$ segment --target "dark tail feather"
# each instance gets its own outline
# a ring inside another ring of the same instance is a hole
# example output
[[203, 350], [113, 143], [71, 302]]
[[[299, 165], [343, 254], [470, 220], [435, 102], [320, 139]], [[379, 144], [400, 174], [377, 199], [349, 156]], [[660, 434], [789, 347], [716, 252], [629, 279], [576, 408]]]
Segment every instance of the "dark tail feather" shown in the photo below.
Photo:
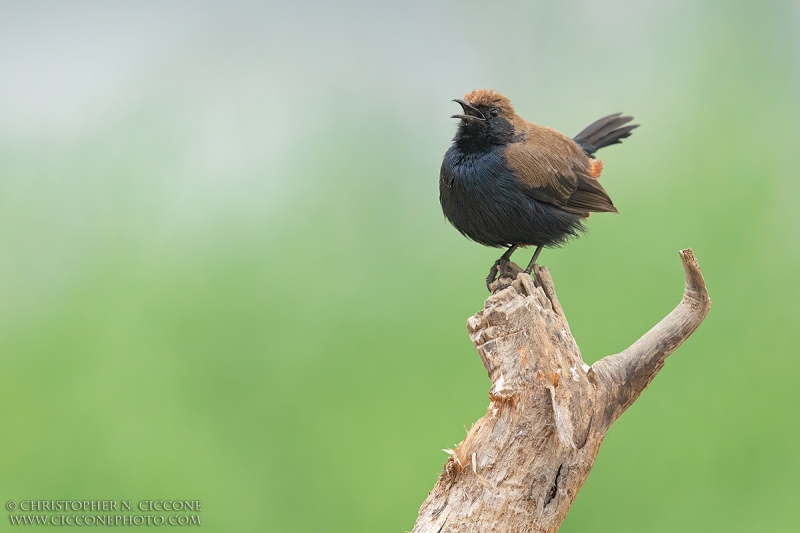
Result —
[[621, 113], [616, 113], [600, 119], [593, 123], [578, 134], [573, 139], [584, 151], [587, 155], [592, 156], [597, 150], [610, 145], [621, 143], [622, 139], [629, 137], [633, 129], [640, 126], [636, 125], [623, 126], [634, 119], [629, 116], [621, 116]]

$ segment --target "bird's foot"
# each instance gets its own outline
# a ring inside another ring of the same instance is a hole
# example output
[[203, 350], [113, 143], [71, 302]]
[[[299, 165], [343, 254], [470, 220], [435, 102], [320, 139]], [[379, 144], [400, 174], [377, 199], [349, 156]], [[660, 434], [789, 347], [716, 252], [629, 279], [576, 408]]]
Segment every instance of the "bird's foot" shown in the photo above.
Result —
[[510, 285], [515, 280], [518, 273], [522, 271], [516, 264], [507, 259], [501, 258], [496, 261], [491, 268], [486, 279], [486, 285], [488, 290], [493, 293]]
[[531, 275], [533, 271], [537, 259], [543, 247], [540, 244], [536, 249], [527, 267], [524, 271], [526, 274]]
[[496, 279], [500, 269], [501, 262], [503, 262], [502, 258], [494, 262], [488, 274], [486, 280], [486, 284], [487, 288], [491, 293], [491, 285]]

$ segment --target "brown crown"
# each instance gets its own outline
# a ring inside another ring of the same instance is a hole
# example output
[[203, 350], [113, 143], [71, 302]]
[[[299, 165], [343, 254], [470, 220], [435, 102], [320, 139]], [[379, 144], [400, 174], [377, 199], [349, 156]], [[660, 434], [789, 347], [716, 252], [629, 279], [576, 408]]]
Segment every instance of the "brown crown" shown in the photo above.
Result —
[[475, 106], [480, 106], [480, 105], [497, 107], [509, 110], [513, 110], [511, 102], [509, 99], [500, 93], [493, 90], [481, 89], [477, 89], [466, 94], [463, 98], [465, 101]]

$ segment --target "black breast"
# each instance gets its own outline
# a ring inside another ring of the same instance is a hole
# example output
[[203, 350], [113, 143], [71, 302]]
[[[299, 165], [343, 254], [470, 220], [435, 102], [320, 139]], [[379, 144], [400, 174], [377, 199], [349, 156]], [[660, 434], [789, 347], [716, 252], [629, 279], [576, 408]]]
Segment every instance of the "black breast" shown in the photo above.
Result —
[[440, 174], [440, 202], [446, 218], [465, 236], [486, 246], [534, 245], [555, 246], [584, 230], [581, 216], [565, 212], [553, 205], [538, 201], [528, 196], [507, 168], [504, 155], [505, 146], [496, 146], [491, 150], [479, 153], [466, 153], [454, 144], [445, 155]]

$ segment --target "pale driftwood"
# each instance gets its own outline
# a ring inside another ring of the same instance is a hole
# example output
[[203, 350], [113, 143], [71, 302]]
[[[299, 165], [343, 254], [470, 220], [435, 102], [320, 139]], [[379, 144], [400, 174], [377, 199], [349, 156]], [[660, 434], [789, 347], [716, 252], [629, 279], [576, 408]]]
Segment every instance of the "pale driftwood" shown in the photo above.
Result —
[[413, 533], [478, 532], [556, 532], [591, 470], [607, 429], [638, 397], [662, 367], [666, 359], [703, 321], [711, 305], [701, 273], [691, 249], [680, 251], [686, 275], [685, 293], [678, 307], [624, 352], [603, 358], [590, 367], [584, 363], [555, 293], [548, 269], [536, 267], [535, 280], [523, 273], [496, 281], [493, 295], [486, 300], [484, 309], [468, 320], [468, 330], [492, 382], [488, 413], [474, 424], [463, 441], [453, 450], [438, 481], [421, 508]]

